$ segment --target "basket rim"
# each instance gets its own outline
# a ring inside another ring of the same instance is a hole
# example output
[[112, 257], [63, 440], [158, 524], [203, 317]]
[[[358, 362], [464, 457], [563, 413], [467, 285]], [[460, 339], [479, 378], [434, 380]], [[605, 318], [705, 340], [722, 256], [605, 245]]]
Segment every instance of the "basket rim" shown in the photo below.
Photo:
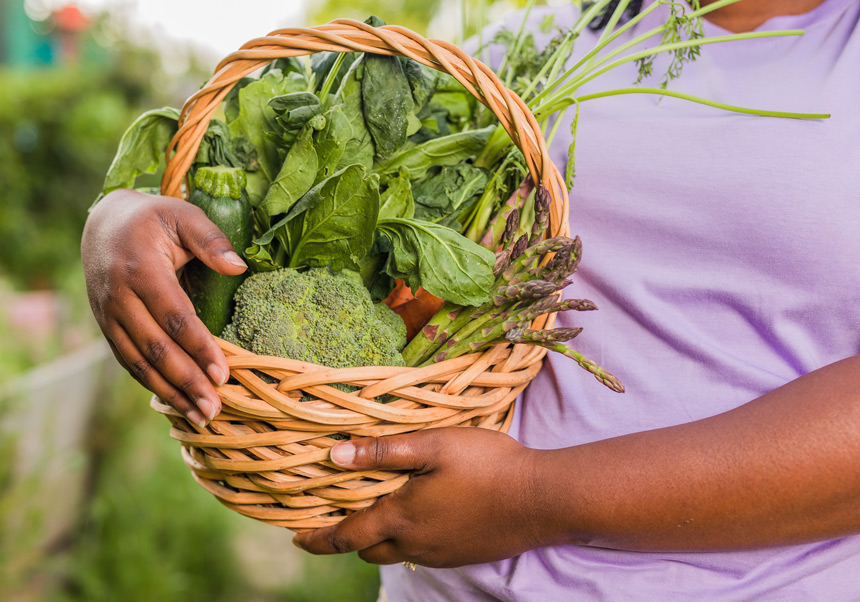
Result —
[[182, 184], [193, 161], [211, 117], [229, 92], [241, 78], [278, 58], [305, 56], [324, 51], [349, 52], [366, 52], [411, 58], [428, 67], [447, 73], [455, 78], [474, 96], [495, 114], [515, 145], [522, 151], [534, 182], [541, 182], [546, 186], [552, 198], [548, 231], [553, 235], [569, 235], [569, 195], [563, 177], [553, 162], [539, 124], [523, 100], [505, 85], [490, 68], [455, 45], [444, 41], [425, 38], [413, 31], [398, 25], [375, 27], [353, 19], [336, 19], [327, 24], [308, 28], [285, 28], [274, 30], [267, 35], [250, 40], [219, 62], [213, 75], [205, 85], [186, 100], [180, 113], [178, 130], [168, 145], [165, 156], [166, 165], [161, 184], [162, 194], [183, 199]]

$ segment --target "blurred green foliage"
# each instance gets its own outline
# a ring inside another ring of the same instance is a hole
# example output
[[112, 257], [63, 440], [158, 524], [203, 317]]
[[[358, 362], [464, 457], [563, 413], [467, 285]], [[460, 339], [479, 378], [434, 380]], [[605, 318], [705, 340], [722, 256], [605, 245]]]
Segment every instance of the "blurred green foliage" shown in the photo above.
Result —
[[[481, 27], [487, 24], [480, 22], [497, 7], [514, 9], [524, 7], [529, 0], [465, 0], [452, 2], [443, 0], [352, 0], [348, 3], [341, 0], [322, 0], [314, 3], [310, 11], [309, 19], [312, 25], [320, 24], [339, 18], [349, 18], [363, 20], [372, 15], [378, 16], [388, 24], [399, 25], [413, 30], [421, 34], [426, 34], [428, 25], [443, 11], [454, 14], [452, 19], [445, 21], [447, 28], [443, 34], [436, 36], [452, 42], [459, 41], [464, 32], [457, 29], [464, 8], [466, 13], [465, 35], [472, 35]], [[536, 4], [546, 4], [546, 0], [538, 0]]]
[[350, 18], [363, 20], [372, 15], [380, 16], [386, 23], [400, 25], [422, 33], [426, 31], [426, 27], [438, 10], [442, 0], [353, 0], [347, 3], [340, 0], [324, 0], [315, 4], [310, 10], [309, 19], [312, 25], [325, 23], [338, 18]]
[[235, 555], [230, 544], [231, 524], [229, 513], [207, 492], [194, 482], [180, 457], [178, 444], [167, 436], [168, 422], [148, 408], [149, 394], [127, 377], [113, 394], [114, 404], [105, 405], [92, 432], [90, 452], [95, 461], [91, 498], [77, 536], [63, 596], [65, 600], [87, 602], [113, 601], [208, 602], [238, 600], [241, 586]]
[[45, 69], [21, 71], [0, 71], [0, 178], [4, 191], [4, 201], [0, 210], [0, 273], [24, 288], [53, 288], [61, 274], [79, 261], [80, 236], [89, 206], [97, 195], [120, 136], [144, 99], [135, 82], [114, 77], [114, 70]]
[[[79, 63], [37, 68], [14, 69], [0, 64], [0, 184], [3, 190], [3, 202], [0, 206], [0, 277], [9, 281], [18, 289], [57, 288], [64, 274], [79, 263], [80, 236], [90, 205], [98, 194], [122, 133], [133, 118], [142, 111], [155, 105], [179, 101], [169, 92], [179, 87], [198, 86], [205, 76], [193, 60], [188, 73], [172, 82], [165, 76], [160, 55], [155, 49], [133, 45], [117, 35], [107, 36], [108, 20], [99, 16], [81, 40], [82, 54]], [[116, 39], [108, 48], [98, 41]]]

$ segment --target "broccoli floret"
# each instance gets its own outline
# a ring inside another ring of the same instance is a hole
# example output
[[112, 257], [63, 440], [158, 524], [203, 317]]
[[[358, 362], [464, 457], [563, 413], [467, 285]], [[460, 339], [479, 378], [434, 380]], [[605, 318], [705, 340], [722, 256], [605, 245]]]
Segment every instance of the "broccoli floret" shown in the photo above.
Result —
[[358, 273], [347, 270], [333, 273], [327, 268], [316, 268], [301, 272], [287, 268], [279, 270], [254, 274], [245, 280], [236, 292], [233, 318], [222, 334], [222, 338], [260, 355], [269, 355], [305, 361], [336, 368], [382, 365], [405, 366], [400, 352], [406, 344], [406, 328], [399, 316], [383, 304], [374, 304]]

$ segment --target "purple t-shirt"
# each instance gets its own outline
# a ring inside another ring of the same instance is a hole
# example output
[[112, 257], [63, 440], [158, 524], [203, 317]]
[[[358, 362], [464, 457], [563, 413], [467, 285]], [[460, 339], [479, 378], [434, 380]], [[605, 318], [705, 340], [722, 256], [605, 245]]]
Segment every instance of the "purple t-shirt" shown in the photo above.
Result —
[[[559, 448], [700, 419], [735, 408], [812, 370], [860, 352], [860, 1], [826, 0], [809, 14], [772, 18], [760, 30], [805, 28], [805, 36], [749, 40], [708, 46], [670, 88], [735, 105], [777, 110], [833, 113], [828, 121], [802, 121], [745, 116], [669, 98], [633, 94], [582, 103], [577, 144], [577, 172], [571, 207], [571, 229], [582, 237], [585, 257], [569, 295], [594, 299], [601, 311], [559, 316], [558, 326], [584, 326], [574, 346], [618, 376], [628, 388], [624, 396], [609, 391], [569, 359], [552, 353], [517, 407], [512, 435], [533, 448]], [[502, 562], [452, 569], [383, 567], [383, 584], [392, 602], [551, 601], [853, 601], [860, 600], [860, 535], [825, 542], [748, 551], [711, 553], [641, 553], [576, 546], [545, 547]], [[596, 91], [630, 86], [637, 74], [632, 64], [601, 76], [587, 88]], [[547, 11], [555, 11], [557, 23], [572, 23], [575, 8], [563, 7], [534, 14], [534, 31]], [[628, 40], [666, 20], [662, 8], [626, 36]], [[569, 139], [561, 135], [551, 149], [557, 165], [564, 166]], [[590, 49], [596, 33], [584, 32], [574, 56]], [[727, 33], [706, 22], [707, 36]]]

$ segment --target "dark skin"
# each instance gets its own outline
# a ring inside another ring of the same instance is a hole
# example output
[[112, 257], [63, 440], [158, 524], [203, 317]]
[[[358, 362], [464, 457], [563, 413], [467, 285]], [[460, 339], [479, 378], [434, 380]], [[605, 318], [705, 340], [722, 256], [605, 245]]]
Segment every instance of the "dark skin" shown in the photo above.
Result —
[[[451, 567], [503, 559], [544, 545], [573, 544], [629, 550], [731, 550], [823, 540], [860, 532], [860, 355], [821, 368], [732, 411], [699, 421], [558, 450], [532, 450], [503, 434], [469, 428], [450, 428], [340, 444], [332, 449], [332, 461], [347, 469], [409, 469], [414, 475], [401, 489], [331, 527], [297, 535], [294, 543], [315, 554], [354, 552], [369, 562], [385, 564], [407, 561], [430, 567]], [[97, 317], [118, 358], [144, 384], [188, 416], [198, 399], [211, 399], [214, 381], [203, 371], [210, 365], [226, 369], [226, 363], [193, 313], [174, 273], [195, 254], [220, 273], [239, 274], [243, 267], [229, 263], [229, 246], [200, 211], [178, 200], [120, 191], [107, 196], [89, 219], [82, 246], [89, 296]], [[775, 15], [805, 13], [822, 0], [747, 0], [710, 14], [711, 21], [731, 31], [749, 31]], [[178, 332], [164, 316], [183, 316]]]
[[178, 199], [145, 195], [131, 190], [118, 190], [106, 196], [95, 208], [88, 219], [82, 238], [82, 257], [89, 300], [96, 319], [120, 364], [140, 383], [195, 423], [204, 426], [220, 411], [221, 403], [214, 387], [225, 383], [229, 370], [225, 357], [208, 331], [196, 315], [193, 306], [179, 284], [176, 272], [195, 256], [222, 275], [236, 275], [245, 271], [245, 264], [233, 250], [228, 239], [197, 207]]

